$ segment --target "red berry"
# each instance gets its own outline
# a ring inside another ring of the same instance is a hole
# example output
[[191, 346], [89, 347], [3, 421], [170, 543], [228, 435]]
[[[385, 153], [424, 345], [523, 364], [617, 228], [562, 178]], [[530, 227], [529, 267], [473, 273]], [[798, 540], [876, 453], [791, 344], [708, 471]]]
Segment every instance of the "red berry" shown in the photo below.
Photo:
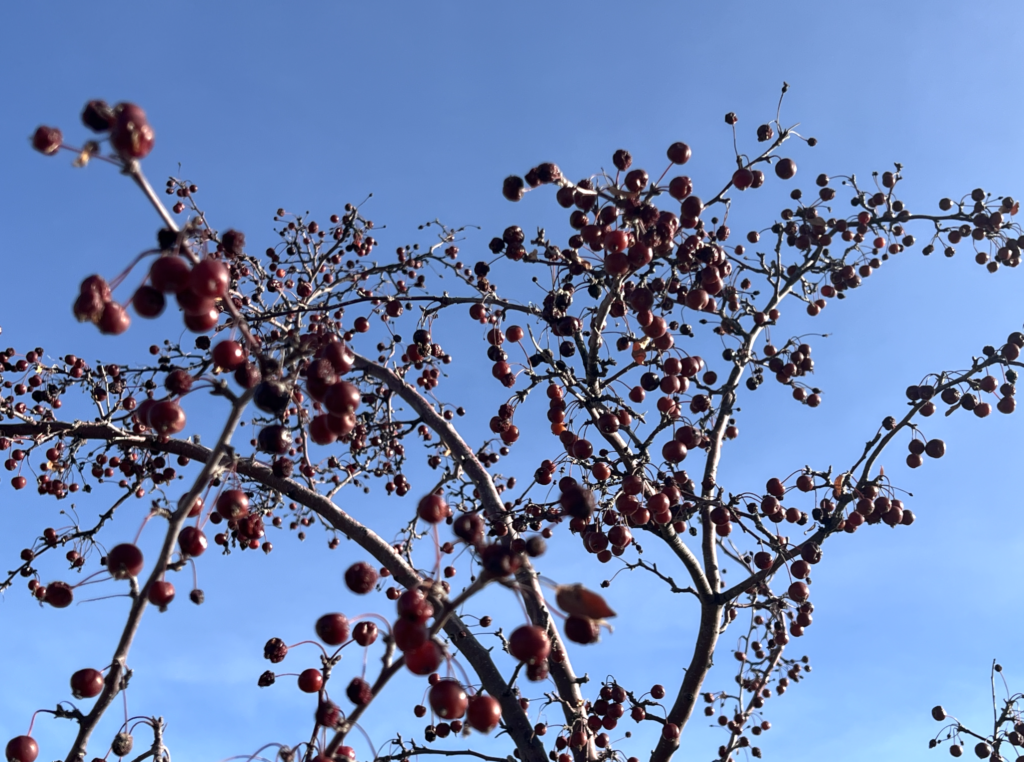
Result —
[[739, 190], [744, 190], [752, 185], [753, 181], [753, 174], [749, 169], [741, 168], [735, 171], [732, 178], [733, 185]]
[[685, 197], [681, 205], [681, 212], [685, 217], [695, 219], [699, 217], [703, 210], [703, 202], [699, 197], [691, 194]]
[[11, 739], [6, 746], [6, 758], [8, 762], [35, 762], [38, 755], [38, 747], [37, 743], [31, 736], [23, 735]]
[[112, 297], [111, 289], [109, 285], [102, 276], [93, 274], [85, 278], [80, 285], [80, 294], [96, 293], [104, 303], [109, 301]]
[[628, 191], [636, 193], [644, 189], [649, 181], [649, 175], [644, 169], [634, 169], [627, 174], [624, 183], [624, 185]]
[[501, 709], [499, 701], [490, 695], [482, 695], [478, 694], [468, 698], [467, 721], [471, 727], [479, 732], [488, 733], [499, 725], [501, 714]]
[[397, 601], [397, 612], [402, 619], [425, 623], [434, 613], [432, 605], [420, 589], [410, 589], [400, 594]]
[[340, 645], [348, 640], [349, 634], [349, 624], [347, 619], [342, 613], [330, 613], [322, 616], [316, 621], [315, 629], [318, 637], [327, 644], [333, 646]]
[[506, 178], [503, 183], [502, 193], [505, 198], [510, 201], [516, 202], [521, 200], [525, 194], [525, 183], [521, 177], [512, 175]]
[[792, 179], [795, 175], [797, 171], [796, 163], [791, 159], [785, 158], [776, 163], [775, 168], [775, 173], [780, 179], [787, 180]]
[[204, 553], [208, 546], [208, 541], [203, 531], [194, 526], [190, 525], [185, 527], [179, 532], [178, 539], [179, 548], [184, 556], [193, 557], [199, 557]]
[[453, 523], [453, 530], [456, 536], [468, 544], [472, 545], [476, 545], [483, 541], [485, 530], [486, 528], [483, 519], [476, 513], [465, 513], [459, 515]]
[[148, 318], [156, 318], [162, 313], [166, 305], [166, 300], [162, 292], [151, 286], [143, 285], [138, 288], [132, 298], [132, 304], [135, 310], [141, 317]]
[[345, 342], [340, 340], [329, 341], [321, 351], [323, 358], [328, 360], [332, 365], [336, 373], [340, 374], [344, 374], [350, 371], [354, 362], [354, 355]]
[[428, 638], [428, 630], [424, 622], [400, 618], [392, 626], [392, 634], [396, 647], [403, 652], [413, 650], [424, 644]]
[[240, 519], [249, 513], [249, 500], [246, 494], [242, 490], [234, 489], [226, 490], [218, 497], [216, 505], [217, 511], [227, 521]]
[[440, 523], [450, 515], [450, 509], [447, 503], [442, 496], [435, 494], [430, 494], [423, 497], [418, 504], [417, 515], [423, 520], [429, 523], [434, 524]]
[[564, 625], [566, 637], [570, 640], [580, 644], [588, 644], [596, 642], [599, 638], [599, 626], [595, 621], [586, 617], [575, 615], [570, 615], [566, 620]]
[[114, 579], [126, 579], [130, 577], [138, 577], [142, 570], [144, 563], [143, 553], [135, 544], [123, 543], [115, 546], [109, 551], [106, 557], [106, 563], [108, 571]]
[[290, 432], [285, 426], [278, 424], [273, 424], [264, 427], [259, 433], [257, 437], [257, 445], [258, 449], [269, 454], [282, 455], [288, 451], [292, 444], [292, 437]]
[[794, 581], [789, 587], [788, 591], [789, 595], [794, 601], [803, 602], [807, 600], [809, 596], [809, 589], [806, 583], [799, 581]]
[[226, 266], [217, 260], [211, 259], [204, 259], [192, 269], [189, 279], [189, 287], [199, 297], [210, 299], [222, 298], [226, 295], [230, 281], [230, 275]]
[[315, 668], [309, 668], [300, 673], [298, 680], [298, 686], [301, 691], [308, 693], [318, 693], [323, 685], [323, 676], [320, 670]]
[[124, 308], [116, 302], [110, 301], [105, 304], [98, 320], [97, 324], [102, 334], [111, 335], [119, 335], [125, 332], [130, 325], [130, 317]]
[[328, 445], [336, 441], [338, 435], [334, 431], [330, 420], [332, 416], [325, 414], [321, 414], [314, 417], [309, 423], [308, 430], [310, 438], [315, 444], [323, 446]]
[[406, 665], [413, 674], [424, 676], [436, 671], [442, 662], [444, 657], [443, 649], [435, 640], [428, 640], [418, 648], [405, 652], [404, 656]]
[[224, 340], [217, 343], [213, 349], [212, 356], [215, 364], [219, 367], [225, 370], [231, 371], [243, 365], [246, 360], [246, 352], [238, 341], [231, 340]]
[[37, 588], [37, 598], [39, 589], [43, 591], [42, 601], [56, 608], [66, 608], [73, 602], [73, 592], [70, 586], [63, 582], [59, 581], [55, 581], [46, 586]]
[[544, 661], [550, 653], [551, 645], [547, 635], [543, 629], [534, 625], [523, 625], [514, 630], [509, 638], [509, 651], [517, 659], [528, 664], [536, 664]]
[[378, 572], [374, 567], [365, 562], [356, 562], [345, 571], [345, 580], [346, 584], [351, 591], [358, 594], [365, 594], [372, 591], [378, 580]]
[[693, 187], [692, 182], [689, 177], [684, 176], [680, 176], [672, 179], [669, 184], [669, 194], [674, 198], [678, 200], [682, 200], [686, 198], [692, 193]]
[[466, 693], [458, 681], [450, 679], [437, 681], [430, 689], [428, 696], [428, 702], [435, 713], [443, 719], [457, 719], [463, 717], [468, 707], [468, 699]]
[[355, 625], [352, 632], [352, 639], [362, 647], [366, 647], [375, 642], [378, 634], [378, 629], [375, 623], [367, 621], [363, 621]]
[[[183, 311], [186, 317], [192, 316], [194, 317], [201, 316], [205, 318], [210, 313], [216, 311], [214, 299], [202, 296], [196, 293], [190, 286], [186, 287], [176, 292], [176, 300], [179, 306]], [[188, 320], [185, 325], [189, 325]]]
[[[605, 251], [609, 253], [618, 253], [622, 252], [628, 247], [629, 241], [629, 237], [627, 232], [623, 230], [614, 230], [605, 235], [604, 242]], [[522, 337], [520, 328], [520, 338]]]
[[72, 676], [70, 680], [70, 684], [73, 697], [77, 699], [92, 698], [98, 695], [102, 691], [104, 684], [104, 677], [100, 671], [92, 668], [87, 668], [76, 671]]
[[184, 429], [186, 422], [186, 416], [177, 400], [162, 400], [152, 405], [149, 409], [146, 419], [149, 426], [160, 435], [177, 434]]
[[191, 269], [185, 260], [177, 256], [161, 256], [152, 263], [149, 274], [151, 286], [164, 293], [177, 293], [185, 289], [189, 283]]
[[353, 412], [360, 406], [361, 396], [358, 387], [348, 381], [340, 381], [329, 386], [324, 396], [324, 405], [330, 413], [338, 416]]
[[89, 322], [98, 323], [102, 315], [106, 303], [98, 292], [91, 291], [80, 294], [73, 305], [73, 314], [79, 322]]
[[[170, 372], [165, 379], [164, 385], [168, 392], [173, 395], [183, 395], [189, 392], [192, 387], [194, 379], [185, 369], [177, 369]], [[148, 410], [146, 414], [148, 417]]]
[[175, 596], [175, 589], [171, 582], [164, 580], [158, 580], [153, 583], [148, 590], [147, 595], [149, 602], [158, 607], [163, 612]]
[[320, 700], [315, 715], [316, 722], [321, 725], [327, 728], [334, 728], [341, 722], [341, 713], [339, 707], [329, 700]]
[[667, 155], [670, 161], [676, 164], [684, 164], [691, 158], [691, 149], [687, 144], [680, 142], [675, 142], [668, 148]]

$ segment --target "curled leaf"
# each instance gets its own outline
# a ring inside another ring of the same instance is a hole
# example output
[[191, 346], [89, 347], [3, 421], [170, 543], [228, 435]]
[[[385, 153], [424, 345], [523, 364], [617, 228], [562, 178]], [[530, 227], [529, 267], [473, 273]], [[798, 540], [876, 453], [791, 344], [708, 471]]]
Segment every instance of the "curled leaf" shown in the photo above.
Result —
[[560, 585], [556, 587], [556, 604], [567, 614], [585, 617], [595, 620], [600, 620], [617, 615], [610, 607], [602, 596], [586, 588], [581, 584], [577, 583], [570, 585]]

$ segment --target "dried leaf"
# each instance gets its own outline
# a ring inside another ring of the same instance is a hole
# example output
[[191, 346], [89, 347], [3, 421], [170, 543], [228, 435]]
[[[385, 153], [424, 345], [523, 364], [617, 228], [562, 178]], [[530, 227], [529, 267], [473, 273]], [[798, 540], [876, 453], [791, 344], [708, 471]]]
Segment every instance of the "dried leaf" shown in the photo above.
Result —
[[81, 151], [73, 162], [73, 166], [77, 168], [82, 168], [87, 166], [92, 156], [99, 154], [100, 147], [98, 143], [93, 141], [86, 142]]
[[556, 603], [565, 613], [597, 620], [616, 616], [615, 612], [610, 608], [602, 596], [586, 588], [581, 584], [577, 583], [572, 585], [560, 585], [556, 587]]

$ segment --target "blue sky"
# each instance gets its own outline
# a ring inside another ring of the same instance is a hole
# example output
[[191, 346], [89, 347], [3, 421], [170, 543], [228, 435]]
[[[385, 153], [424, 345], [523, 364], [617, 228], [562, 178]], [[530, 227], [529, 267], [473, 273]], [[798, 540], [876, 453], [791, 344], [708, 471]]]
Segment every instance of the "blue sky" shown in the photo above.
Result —
[[[1024, 196], [1024, 109], [1017, 84], [1024, 12], [1017, 2], [858, 3], [782, 7], [761, 3], [545, 3], [487, 4], [198, 3], [7, 4], [0, 13], [0, 160], [4, 169], [0, 254], [5, 271], [0, 344], [116, 360], [168, 333], [171, 323], [137, 326], [123, 339], [106, 339], [73, 322], [68, 308], [80, 279], [95, 270], [112, 276], [152, 241], [157, 220], [130, 183], [102, 165], [73, 171], [66, 156], [44, 160], [25, 140], [38, 123], [61, 125], [69, 139], [83, 134], [77, 115], [88, 98], [135, 101], [147, 110], [158, 139], [144, 166], [155, 184], [178, 172], [200, 185], [199, 199], [219, 228], [235, 227], [272, 246], [272, 216], [278, 207], [325, 216], [367, 196], [384, 250], [424, 237], [416, 226], [433, 219], [479, 227], [461, 246], [480, 250], [507, 225], [545, 226], [560, 239], [568, 228], [550, 193], [532, 193], [516, 207], [500, 198], [501, 178], [550, 159], [573, 178], [607, 168], [617, 147], [660, 167], [667, 144], [683, 139], [694, 148], [689, 175], [719, 188], [731, 162], [731, 134], [721, 117], [737, 111], [741, 138], [752, 147], [755, 125], [772, 118], [782, 80], [790, 83], [782, 118], [821, 142], [792, 148], [805, 189], [817, 173], [868, 175], [904, 164], [903, 197], [914, 211], [980, 186], [1000, 195]], [[767, 709], [774, 728], [760, 742], [768, 759], [922, 757], [934, 725], [927, 710], [941, 702], [967, 722], [985, 723], [990, 660], [1001, 659], [1013, 686], [1024, 686], [1016, 563], [1024, 549], [1017, 478], [1024, 429], [1016, 416], [932, 418], [925, 431], [947, 441], [948, 456], [911, 473], [901, 445], [882, 461], [919, 517], [912, 529], [866, 531], [830, 542], [814, 580], [815, 624], [790, 650], [810, 655], [814, 673]], [[963, 253], [952, 260], [909, 252], [884, 268], [850, 299], [790, 328], [831, 334], [815, 343], [816, 377], [826, 402], [815, 411], [795, 405], [770, 382], [744, 403], [740, 439], [728, 450], [723, 479], [757, 491], [768, 477], [853, 459], [884, 417], [901, 409], [904, 388], [929, 372], [967, 366], [971, 356], [1022, 327], [1019, 271], [988, 273]], [[222, 759], [274, 741], [294, 743], [307, 731], [311, 702], [288, 685], [258, 690], [262, 643], [272, 635], [301, 640], [321, 613], [373, 605], [339, 589], [341, 571], [359, 555], [344, 548], [329, 554], [317, 532], [303, 544], [281, 535], [271, 557], [204, 558], [200, 571], [209, 604], [148, 614], [133, 653], [132, 713], [165, 714], [172, 751], [189, 759]], [[67, 676], [81, 666], [105, 664], [125, 607], [117, 598], [61, 611], [39, 609], [17, 585], [0, 605], [1, 739], [23, 732], [32, 711], [67, 698]], [[675, 681], [698, 612], [643, 580], [642, 594], [619, 581], [608, 594], [621, 615], [615, 633], [577, 657], [577, 669], [599, 679], [627, 660], [636, 686]], [[5, 570], [42, 527], [60, 523], [57, 504], [6, 490], [1, 500], [0, 558]], [[466, 406], [484, 422], [501, 400], [476, 343], [463, 349]], [[366, 721], [378, 745], [394, 727], [415, 733], [422, 726], [408, 707], [423, 685], [407, 680]], [[567, 541], [552, 544], [550, 577], [598, 583], [604, 574]], [[789, 189], [775, 187], [733, 211], [733, 231], [765, 226]], [[723, 738], [700, 717], [685, 732], [686, 757], [710, 758]], [[400, 505], [351, 495], [343, 505], [359, 517], [397, 523]], [[45, 757], [64, 755], [69, 727], [43, 716], [36, 724]], [[537, 460], [522, 446], [501, 467], [506, 473], [531, 474]], [[133, 536], [139, 522], [134, 517], [111, 528], [110, 541]], [[729, 666], [712, 672], [710, 690], [731, 686]], [[495, 596], [492, 613], [513, 608], [508, 597]], [[84, 517], [98, 505], [82, 500]]]

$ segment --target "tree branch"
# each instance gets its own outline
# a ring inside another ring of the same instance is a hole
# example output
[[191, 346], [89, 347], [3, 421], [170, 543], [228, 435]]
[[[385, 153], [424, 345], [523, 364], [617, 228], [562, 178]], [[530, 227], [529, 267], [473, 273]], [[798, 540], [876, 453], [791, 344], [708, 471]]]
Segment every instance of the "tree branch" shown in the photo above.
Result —
[[[179, 506], [170, 519], [160, 553], [144, 586], [143, 591], [162, 577], [173, 553], [179, 532], [196, 499], [221, 466], [221, 459], [226, 452], [232, 435], [252, 394], [251, 390], [240, 397], [233, 405], [217, 442], [190, 490], [179, 502]], [[80, 724], [79, 732], [66, 758], [66, 762], [80, 762], [84, 760], [89, 738], [104, 713], [122, 687], [122, 681], [127, 671], [127, 657], [148, 601], [146, 595], [140, 593], [133, 596], [132, 605], [123, 631], [113, 656], [103, 689], [90, 712]]]

